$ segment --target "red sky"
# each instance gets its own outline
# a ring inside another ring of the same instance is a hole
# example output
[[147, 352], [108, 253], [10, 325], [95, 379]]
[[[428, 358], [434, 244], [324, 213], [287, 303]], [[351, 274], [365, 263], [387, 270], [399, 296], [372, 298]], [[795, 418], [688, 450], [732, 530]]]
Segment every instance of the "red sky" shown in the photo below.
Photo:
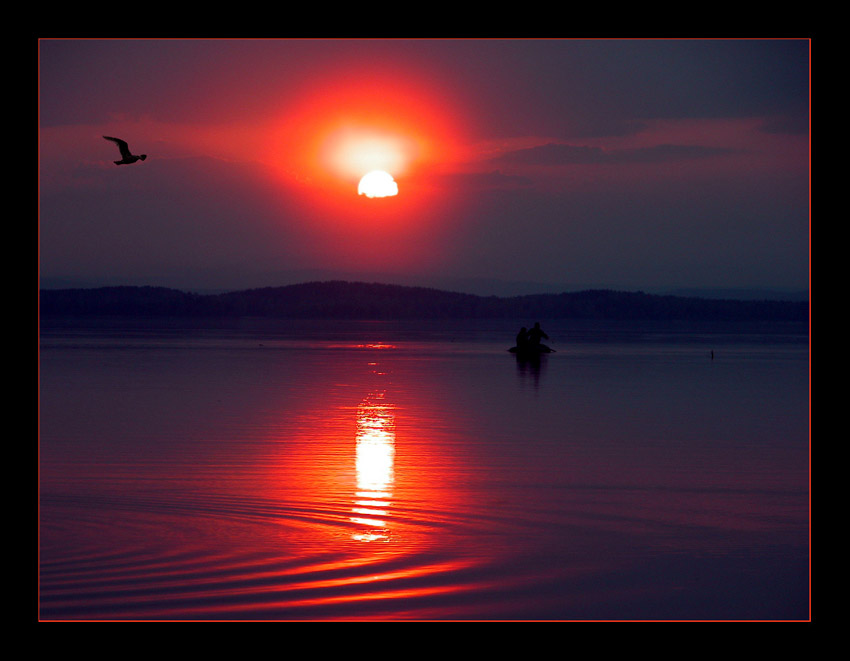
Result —
[[[525, 287], [609, 286], [623, 289], [759, 287], [806, 289], [808, 281], [809, 43], [805, 40], [758, 41], [386, 40], [42, 40], [39, 45], [39, 254], [42, 284], [155, 284], [195, 290], [283, 284], [326, 276], [443, 286], [449, 282], [482, 288], [484, 280], [533, 283]], [[386, 168], [398, 182], [398, 196], [373, 200], [356, 194], [361, 169]], [[102, 135], [117, 135], [148, 160], [116, 168], [117, 150]]]

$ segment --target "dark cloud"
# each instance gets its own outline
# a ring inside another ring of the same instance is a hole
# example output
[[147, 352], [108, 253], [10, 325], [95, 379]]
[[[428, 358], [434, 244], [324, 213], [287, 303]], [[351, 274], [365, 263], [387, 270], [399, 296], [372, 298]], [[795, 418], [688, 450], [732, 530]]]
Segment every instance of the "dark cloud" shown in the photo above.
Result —
[[541, 39], [403, 43], [398, 46], [413, 58], [426, 59], [442, 69], [456, 98], [478, 118], [473, 129], [486, 138], [544, 134], [560, 140], [582, 137], [622, 136], [635, 133], [644, 121], [656, 119], [709, 119], [772, 116], [806, 117], [808, 110], [809, 69], [808, 41], [802, 40], [647, 40]]
[[493, 159], [495, 163], [553, 166], [581, 164], [650, 163], [668, 162], [703, 158], [733, 153], [734, 149], [707, 147], [696, 145], [684, 145], [664, 144], [651, 147], [607, 150], [599, 147], [581, 146], [550, 143], [545, 145], [512, 151]]
[[765, 120], [761, 127], [762, 132], [773, 134], [802, 135], [806, 135], [809, 131], [809, 119], [808, 115], [784, 115], [777, 117], [772, 117]]
[[557, 139], [632, 134], [644, 120], [664, 118], [711, 118], [773, 116], [806, 117], [808, 112], [809, 46], [807, 40], [596, 40], [592, 39], [464, 40], [45, 40], [40, 43], [40, 120], [43, 126], [104, 120], [118, 111], [172, 122], [190, 116], [196, 121], [227, 121], [237, 106], [241, 116], [274, 116], [305, 84], [337, 74], [342, 66], [353, 72], [383, 72], [400, 69], [414, 78], [432, 81], [435, 94], [443, 94], [446, 103], [464, 109], [474, 121], [469, 128], [483, 138], [545, 134]]
[[595, 147], [566, 145], [550, 143], [544, 145], [511, 151], [493, 159], [493, 162], [529, 165], [559, 165], [597, 163], [605, 160], [605, 153], [601, 148]]
[[530, 178], [517, 175], [511, 175], [496, 171], [484, 172], [452, 173], [433, 176], [429, 178], [430, 182], [448, 190], [481, 190], [522, 187], [529, 186], [533, 183]]

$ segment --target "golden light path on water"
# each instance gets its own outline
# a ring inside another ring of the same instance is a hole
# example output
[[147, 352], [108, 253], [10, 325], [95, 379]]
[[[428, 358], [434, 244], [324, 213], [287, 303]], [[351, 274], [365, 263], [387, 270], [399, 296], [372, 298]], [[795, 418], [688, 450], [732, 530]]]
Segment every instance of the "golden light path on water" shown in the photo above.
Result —
[[[478, 594], [488, 582], [471, 576], [484, 560], [480, 554], [457, 554], [452, 541], [460, 525], [451, 502], [468, 502], [468, 498], [451, 496], [446, 484], [463, 482], [455, 472], [467, 470], [446, 458], [435, 460], [440, 446], [422, 423], [436, 413], [429, 408], [419, 410], [418, 404], [396, 402], [399, 393], [391, 385], [398, 345], [375, 340], [368, 343], [328, 345], [363, 357], [359, 386], [368, 386], [356, 406], [333, 397], [303, 419], [303, 433], [292, 439], [295, 451], [272, 462], [268, 494], [280, 498], [285, 510], [310, 512], [309, 516], [283, 517], [289, 549], [301, 549], [298, 564], [269, 577], [269, 586], [258, 589], [263, 610], [285, 618], [296, 613], [298, 617], [319, 613], [325, 618], [350, 618], [354, 612], [358, 618], [382, 617], [391, 611], [394, 618], [435, 617], [446, 612], [445, 600], [453, 601], [460, 593]], [[227, 606], [228, 613], [254, 611], [257, 604], [249, 603], [239, 607]], [[461, 613], [465, 607], [451, 606]], [[347, 514], [341, 510], [347, 501]]]
[[353, 533], [352, 538], [356, 540], [371, 541], [387, 539], [386, 524], [392, 491], [394, 472], [395, 436], [393, 407], [384, 401], [386, 392], [371, 393], [359, 406], [357, 412], [356, 462], [357, 488], [355, 503], [353, 510], [352, 522], [366, 526], [366, 530]]

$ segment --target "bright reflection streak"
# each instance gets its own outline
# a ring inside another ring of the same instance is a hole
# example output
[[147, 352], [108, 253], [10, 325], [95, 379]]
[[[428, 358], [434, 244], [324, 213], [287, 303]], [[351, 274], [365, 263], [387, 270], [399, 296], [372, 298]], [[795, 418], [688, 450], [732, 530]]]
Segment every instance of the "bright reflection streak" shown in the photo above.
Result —
[[389, 514], [387, 508], [391, 503], [394, 474], [395, 430], [393, 408], [384, 401], [384, 391], [368, 395], [359, 406], [357, 413], [356, 462], [357, 485], [351, 521], [369, 529], [354, 534], [353, 539], [360, 541], [388, 540], [389, 536], [385, 519]]

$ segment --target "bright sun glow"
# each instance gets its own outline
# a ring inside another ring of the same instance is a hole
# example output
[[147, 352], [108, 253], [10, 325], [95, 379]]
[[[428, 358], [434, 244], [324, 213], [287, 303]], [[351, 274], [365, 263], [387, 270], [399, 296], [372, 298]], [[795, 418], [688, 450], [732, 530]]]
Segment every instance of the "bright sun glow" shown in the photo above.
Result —
[[370, 198], [381, 197], [394, 196], [398, 194], [398, 186], [391, 175], [385, 171], [381, 170], [373, 170], [362, 177], [358, 186], [358, 195], [365, 195]]
[[344, 179], [359, 178], [365, 173], [377, 170], [398, 174], [406, 171], [420, 150], [414, 140], [391, 129], [382, 130], [358, 124], [343, 125], [328, 132], [323, 139], [319, 152], [319, 156], [325, 168]]

